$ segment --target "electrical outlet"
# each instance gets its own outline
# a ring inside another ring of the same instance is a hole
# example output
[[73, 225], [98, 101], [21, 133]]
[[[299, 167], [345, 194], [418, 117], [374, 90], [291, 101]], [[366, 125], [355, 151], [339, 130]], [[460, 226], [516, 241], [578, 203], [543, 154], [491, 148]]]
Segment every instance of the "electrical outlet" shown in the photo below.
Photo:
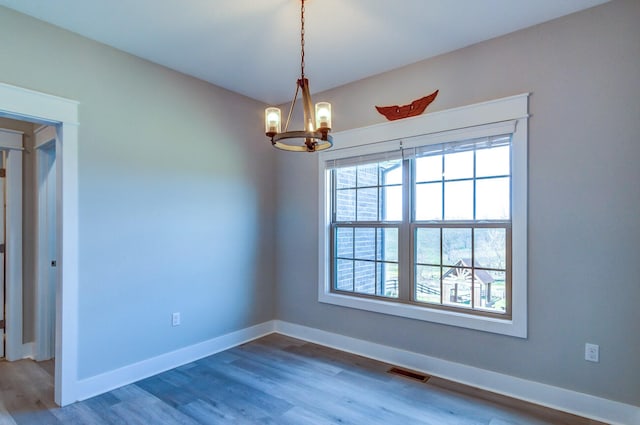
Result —
[[599, 345], [589, 343], [585, 343], [585, 360], [593, 362], [599, 362]]
[[172, 326], [179, 326], [181, 323], [181, 317], [179, 312], [174, 312], [176, 313], [172, 313]]

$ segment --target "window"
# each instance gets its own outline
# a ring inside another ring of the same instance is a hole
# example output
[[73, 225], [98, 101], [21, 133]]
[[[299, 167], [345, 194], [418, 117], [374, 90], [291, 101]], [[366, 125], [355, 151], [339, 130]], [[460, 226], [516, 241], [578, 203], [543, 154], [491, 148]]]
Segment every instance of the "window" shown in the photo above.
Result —
[[[411, 148], [408, 153], [402, 150], [403, 159], [379, 160], [376, 155], [357, 157], [357, 165], [330, 166], [331, 194], [331, 291], [396, 299], [400, 302], [459, 309], [476, 314], [492, 314], [510, 318], [510, 266], [507, 253], [510, 242], [510, 162], [511, 135], [502, 135], [472, 140]], [[404, 252], [409, 255], [410, 272], [399, 277], [399, 245], [408, 247]]]
[[[430, 125], [440, 125], [429, 115], [339, 134], [350, 146], [325, 153], [321, 156], [322, 184], [325, 211], [321, 225], [321, 282], [319, 290], [320, 301], [351, 307], [516, 336], [526, 337], [526, 95], [501, 100], [507, 103], [518, 103], [522, 115], [508, 107], [496, 114], [503, 118], [460, 128], [453, 127], [431, 132]], [[440, 118], [450, 118], [450, 126], [501, 102], [495, 101], [458, 110], [439, 112]], [[362, 137], [369, 135], [374, 143], [363, 143]], [[385, 140], [375, 140], [389, 135], [398, 136]]]

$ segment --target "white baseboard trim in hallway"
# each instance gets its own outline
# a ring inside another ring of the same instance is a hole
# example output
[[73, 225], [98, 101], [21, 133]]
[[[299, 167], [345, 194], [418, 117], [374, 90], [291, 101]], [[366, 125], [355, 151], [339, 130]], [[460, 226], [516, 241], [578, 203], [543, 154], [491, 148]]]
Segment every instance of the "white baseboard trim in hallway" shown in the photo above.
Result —
[[408, 368], [485, 390], [588, 418], [612, 424], [627, 425], [640, 424], [640, 407], [613, 401], [598, 397], [453, 362], [321, 330], [278, 320], [273, 320], [217, 337], [209, 340], [98, 375], [77, 381], [75, 389], [76, 400], [83, 400], [135, 382], [157, 374], [242, 344], [274, 332], [374, 359], [387, 363]]
[[403, 367], [496, 393], [588, 418], [612, 424], [627, 425], [640, 424], [640, 407], [635, 406], [507, 375], [441, 359], [378, 344], [292, 323], [275, 320], [275, 332], [285, 335]]

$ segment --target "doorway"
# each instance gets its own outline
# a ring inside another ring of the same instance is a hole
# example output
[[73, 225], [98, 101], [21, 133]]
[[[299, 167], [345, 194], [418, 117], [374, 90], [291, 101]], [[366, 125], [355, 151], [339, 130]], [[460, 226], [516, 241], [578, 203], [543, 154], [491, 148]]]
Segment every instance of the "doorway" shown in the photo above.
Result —
[[10, 361], [32, 358], [38, 361], [51, 360], [54, 356], [55, 301], [57, 276], [55, 268], [57, 247], [56, 232], [57, 187], [56, 182], [56, 129], [52, 126], [39, 126], [31, 122], [0, 117], [0, 321], [0, 358]]
[[55, 394], [54, 398], [56, 403], [62, 406], [72, 403], [78, 399], [78, 295], [78, 102], [7, 84], [0, 83], [0, 117], [22, 120], [55, 127], [57, 135], [55, 154], [56, 184], [59, 197], [56, 207], [56, 222], [57, 278], [55, 316]]

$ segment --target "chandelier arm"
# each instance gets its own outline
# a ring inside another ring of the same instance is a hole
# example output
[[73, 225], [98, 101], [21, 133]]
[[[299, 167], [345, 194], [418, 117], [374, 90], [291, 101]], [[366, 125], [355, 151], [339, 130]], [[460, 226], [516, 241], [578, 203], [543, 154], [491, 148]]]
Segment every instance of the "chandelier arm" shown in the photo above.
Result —
[[287, 132], [291, 117], [297, 100], [299, 89], [299, 84], [296, 84], [296, 89], [288, 114], [284, 129], [284, 132]]

